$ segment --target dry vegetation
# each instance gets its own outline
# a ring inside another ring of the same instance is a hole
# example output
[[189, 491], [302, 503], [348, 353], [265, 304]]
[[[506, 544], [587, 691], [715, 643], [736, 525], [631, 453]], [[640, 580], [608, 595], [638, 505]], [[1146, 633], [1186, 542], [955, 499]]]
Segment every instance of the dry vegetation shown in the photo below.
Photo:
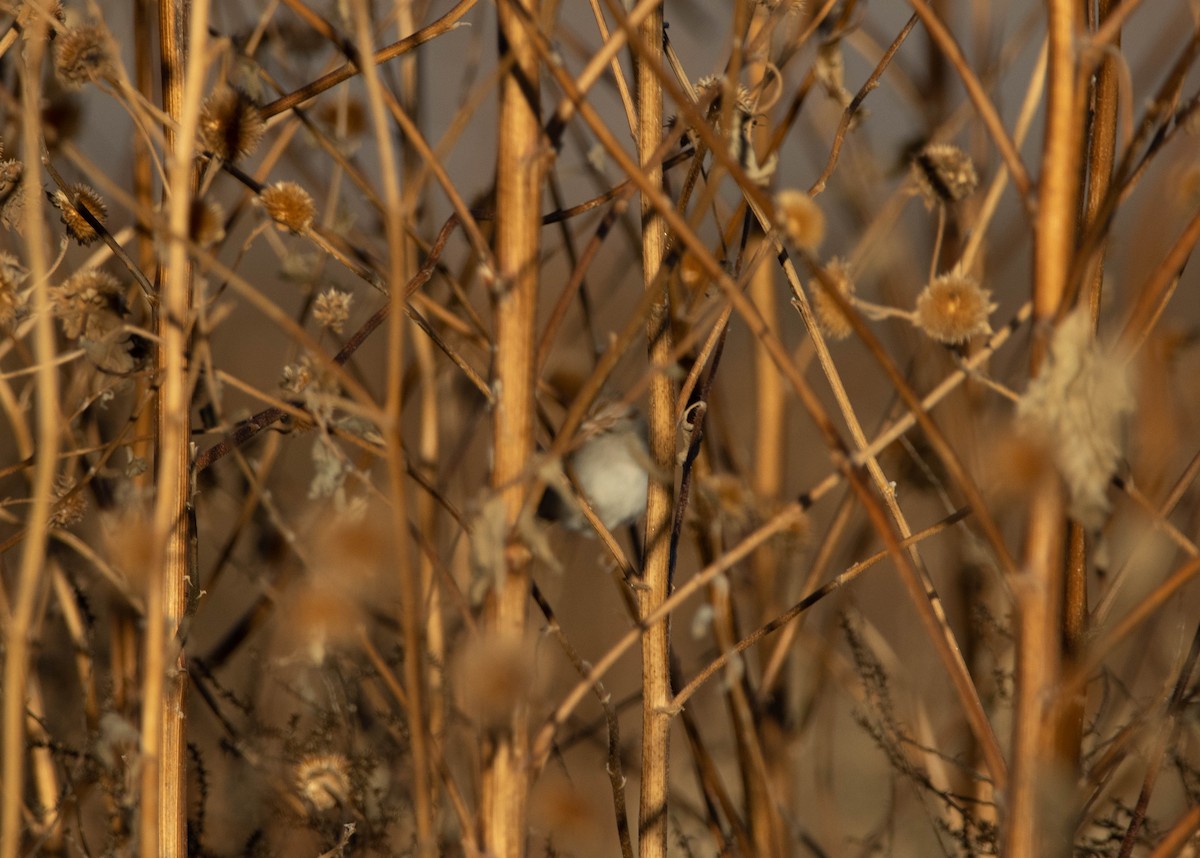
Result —
[[[1200, 285], [1189, 257], [1200, 235], [1200, 10], [1195, 0], [994, 2], [492, 0], [0, 1], [0, 621], [4, 656], [0, 855], [513, 856], [1171, 855], [1200, 853], [1200, 385]], [[566, 529], [534, 515], [548, 482], [566, 492], [571, 452], [627, 405], [645, 417], [646, 513], [613, 534], [587, 509]]]

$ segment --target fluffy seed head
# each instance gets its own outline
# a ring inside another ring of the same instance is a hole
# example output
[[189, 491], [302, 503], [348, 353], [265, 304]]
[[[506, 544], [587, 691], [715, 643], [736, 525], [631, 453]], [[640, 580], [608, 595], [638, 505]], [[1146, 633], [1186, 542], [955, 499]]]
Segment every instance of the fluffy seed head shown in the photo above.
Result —
[[316, 298], [313, 314], [318, 323], [336, 333], [341, 333], [349, 315], [353, 294], [333, 288], [329, 288]]
[[351, 788], [348, 759], [339, 754], [314, 754], [304, 758], [295, 766], [295, 782], [298, 793], [308, 808], [318, 813], [328, 811], [338, 806], [345, 806], [350, 798]]
[[1094, 338], [1088, 305], [1084, 302], [1061, 322], [1051, 338], [1050, 348], [1037, 377], [1033, 379], [1017, 404], [1018, 427], [1049, 446], [1070, 495], [1070, 514], [1083, 525], [1093, 530], [1103, 526], [1110, 508], [1107, 495], [1109, 484], [1123, 457], [1125, 448], [1124, 420], [1137, 406], [1129, 364], [1125, 357], [1099, 345]]
[[54, 203], [61, 213], [61, 220], [66, 225], [69, 235], [82, 245], [88, 245], [99, 239], [99, 234], [77, 209], [77, 206], [86, 209], [97, 222], [104, 224], [107, 217], [107, 207], [98, 193], [86, 184], [79, 183], [74, 185], [66, 192], [59, 191], [55, 194]]
[[969, 276], [953, 272], [938, 277], [921, 292], [916, 303], [915, 323], [927, 334], [942, 343], [957, 344], [965, 342], [973, 335], [979, 333], [986, 334], [992, 332], [987, 317], [997, 306], [990, 301], [990, 291], [981, 288], [977, 280]]
[[280, 181], [264, 188], [260, 197], [261, 202], [270, 217], [283, 227], [297, 234], [306, 231], [311, 225], [316, 213], [316, 206], [309, 193], [297, 183], [289, 181]]
[[798, 247], [814, 253], [823, 241], [826, 226], [824, 213], [808, 194], [797, 190], [783, 190], [776, 196], [777, 222], [789, 239]]
[[64, 85], [70, 88], [80, 88], [90, 82], [111, 77], [113, 73], [113, 45], [107, 32], [102, 26], [91, 25], [66, 30], [56, 41], [54, 52], [54, 65], [57, 76]]
[[202, 145], [215, 156], [230, 161], [245, 157], [252, 153], [265, 133], [265, 121], [261, 113], [248, 96], [240, 90], [224, 86], [208, 97], [203, 104], [199, 122]]
[[962, 200], [974, 192], [978, 184], [978, 176], [971, 158], [961, 148], [948, 144], [930, 144], [921, 150], [913, 160], [912, 174], [927, 204], [931, 206], [937, 202], [947, 203]]
[[459, 692], [465, 712], [474, 718], [482, 729], [499, 729], [510, 723], [513, 713], [520, 707], [529, 703], [536, 690], [537, 677], [534, 641], [510, 632], [488, 632], [473, 638], [465, 647], [458, 659], [456, 675]]
[[[828, 339], [841, 340], [849, 337], [853, 330], [851, 323], [836, 301], [821, 283], [814, 283], [812, 287], [812, 304], [819, 327]], [[841, 258], [835, 258], [826, 265], [825, 271], [840, 295], [848, 300], [854, 295], [855, 287], [847, 266]]]

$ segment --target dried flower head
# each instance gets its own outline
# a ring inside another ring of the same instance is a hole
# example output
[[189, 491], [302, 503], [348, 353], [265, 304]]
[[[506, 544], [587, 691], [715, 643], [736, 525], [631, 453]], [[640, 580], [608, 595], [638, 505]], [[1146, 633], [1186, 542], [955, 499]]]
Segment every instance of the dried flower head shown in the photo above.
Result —
[[23, 173], [23, 165], [21, 161], [14, 159], [0, 161], [0, 221], [8, 228], [19, 227], [22, 208], [23, 196], [20, 190], [21, 180]]
[[928, 144], [915, 156], [912, 167], [912, 174], [927, 204], [931, 206], [938, 202], [946, 203], [959, 201], [973, 193], [978, 185], [978, 176], [971, 157], [961, 149], [950, 144]]
[[314, 305], [313, 316], [319, 324], [335, 333], [341, 333], [349, 316], [352, 294], [334, 288], [330, 288], [317, 297]]
[[611, 812], [607, 810], [604, 803], [595, 793], [558, 771], [547, 771], [537, 782], [530, 800], [530, 824], [544, 834], [548, 854], [569, 855], [579, 858], [608, 858], [612, 853], [607, 840], [607, 825]]
[[24, 299], [19, 289], [21, 284], [27, 275], [27, 271], [23, 268], [15, 257], [5, 253], [0, 253], [0, 327], [4, 327], [15, 320], [23, 305]]
[[75, 487], [75, 481], [65, 474], [61, 474], [55, 479], [54, 489], [55, 503], [50, 520], [51, 527], [66, 528], [81, 521], [88, 508], [86, 496], [82, 491], [72, 491]]
[[338, 806], [347, 806], [351, 791], [351, 783], [349, 775], [349, 761], [342, 755], [334, 753], [308, 755], [295, 766], [295, 783], [298, 794], [308, 808], [318, 813], [328, 811]]
[[305, 189], [295, 182], [287, 181], [280, 181], [266, 187], [261, 191], [260, 200], [268, 215], [282, 227], [294, 233], [302, 233], [310, 227], [316, 214], [316, 207], [314, 201]]
[[100, 340], [115, 327], [120, 325], [123, 312], [120, 283], [113, 275], [98, 269], [84, 269], [73, 275], [61, 285], [51, 289], [51, 301], [52, 311], [62, 324], [64, 335], [71, 339], [83, 337], [96, 341]]
[[[720, 108], [720, 98], [724, 91], [725, 79], [718, 75], [706, 75], [696, 81], [695, 87], [698, 99], [712, 98], [712, 108]], [[744, 114], [753, 114], [756, 108], [752, 94], [748, 88], [739, 84], [734, 93], [736, 101], [734, 106], [736, 110]]]
[[1052, 337], [1048, 356], [1016, 406], [1018, 422], [1023, 429], [1048, 444], [1067, 487], [1070, 499], [1070, 514], [1083, 525], [1094, 530], [1103, 524], [1110, 507], [1106, 491], [1123, 453], [1123, 418], [1134, 410], [1135, 403], [1127, 360], [1100, 347], [1093, 337], [1089, 308], [1084, 303], [1063, 320]]
[[222, 240], [225, 236], [224, 224], [225, 214], [223, 207], [217, 202], [204, 199], [193, 199], [189, 219], [189, 229], [192, 240], [202, 248], [210, 248]]
[[355, 138], [363, 134], [367, 126], [367, 120], [364, 108], [360, 100], [350, 99], [345, 101], [327, 102], [320, 107], [317, 113], [318, 119], [343, 139]]
[[98, 193], [87, 184], [77, 183], [69, 188], [67, 192], [57, 191], [53, 198], [54, 205], [60, 210], [62, 222], [66, 225], [69, 235], [82, 245], [88, 245], [96, 241], [100, 236], [78, 209], [83, 207], [99, 224], [104, 224], [107, 218], [107, 207]]
[[199, 124], [201, 140], [204, 147], [215, 156], [222, 159], [232, 161], [245, 157], [252, 153], [264, 135], [266, 126], [264, 118], [249, 96], [242, 91], [231, 87], [222, 87], [207, 98], [202, 106]]
[[111, 77], [114, 71], [113, 58], [117, 52], [106, 29], [99, 24], [67, 29], [56, 41], [54, 52], [54, 65], [57, 76], [68, 88], [80, 88], [90, 82]]
[[[818, 325], [828, 339], [841, 340], [849, 337], [853, 330], [851, 323], [836, 300], [832, 297], [824, 284], [817, 282], [811, 287], [813, 308]], [[846, 263], [839, 258], [833, 258], [825, 267], [824, 271], [834, 287], [843, 298], [850, 300], [855, 292], [855, 286]]]
[[992, 331], [987, 318], [997, 307], [990, 300], [990, 292], [982, 288], [976, 278], [960, 273], [953, 272], [938, 277], [921, 292], [916, 303], [915, 324], [932, 338], [946, 344], [957, 344], [966, 342], [973, 334], [987, 334]]
[[498, 729], [510, 724], [514, 712], [520, 707], [528, 704], [535, 691], [537, 675], [534, 643], [530, 638], [503, 631], [482, 632], [471, 640], [460, 653], [457, 664], [457, 684], [464, 711], [474, 717], [482, 729]]
[[811, 253], [816, 252], [824, 238], [825, 232], [825, 217], [823, 211], [808, 194], [798, 190], [790, 189], [780, 192], [776, 197], [776, 212], [778, 225], [795, 245]]

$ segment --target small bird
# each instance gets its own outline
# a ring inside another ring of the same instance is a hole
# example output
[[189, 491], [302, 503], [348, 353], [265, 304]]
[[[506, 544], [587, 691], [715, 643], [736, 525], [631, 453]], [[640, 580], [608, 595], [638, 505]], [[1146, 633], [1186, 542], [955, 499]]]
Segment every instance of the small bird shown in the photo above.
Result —
[[[648, 487], [649, 453], [647, 445], [645, 420], [635, 408], [619, 403], [611, 403], [600, 408], [580, 429], [585, 439], [580, 447], [566, 457], [566, 463], [584, 497], [602, 523], [610, 531], [635, 520], [645, 509]], [[591, 528], [572, 489], [564, 474], [562, 479], [548, 485], [538, 505], [537, 514], [543, 519], [558, 522], [568, 530], [587, 533]]]

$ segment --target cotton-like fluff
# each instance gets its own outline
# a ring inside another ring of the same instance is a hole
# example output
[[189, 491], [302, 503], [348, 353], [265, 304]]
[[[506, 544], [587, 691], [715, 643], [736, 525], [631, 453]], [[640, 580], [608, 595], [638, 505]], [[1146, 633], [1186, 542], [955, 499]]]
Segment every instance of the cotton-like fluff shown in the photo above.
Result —
[[1071, 516], [1092, 530], [1102, 526], [1110, 509], [1107, 489], [1124, 452], [1124, 418], [1135, 407], [1128, 362], [1100, 346], [1093, 336], [1088, 308], [1083, 305], [1065, 318], [1053, 335], [1045, 362], [1017, 404], [1017, 419], [1023, 429], [1041, 437], [1047, 443], [1068, 489]]
[[[607, 529], [612, 530], [633, 521], [644, 511], [647, 497], [649, 452], [647, 447], [645, 420], [635, 411], [619, 404], [603, 409], [582, 427], [587, 438], [580, 447], [567, 457], [567, 461], [588, 503]], [[559, 485], [548, 485], [537, 509], [539, 517], [559, 522], [570, 530], [585, 532], [591, 528], [564, 478]]]

